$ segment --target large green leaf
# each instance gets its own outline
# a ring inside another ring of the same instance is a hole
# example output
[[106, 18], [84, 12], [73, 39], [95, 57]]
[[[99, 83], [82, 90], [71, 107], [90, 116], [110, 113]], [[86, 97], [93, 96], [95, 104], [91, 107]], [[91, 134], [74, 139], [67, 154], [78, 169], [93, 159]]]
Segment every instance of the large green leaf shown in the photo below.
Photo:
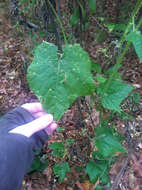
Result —
[[98, 179], [99, 178], [103, 177], [105, 174], [108, 168], [108, 162], [106, 161], [89, 161], [87, 164], [86, 168], [86, 172], [88, 175], [92, 183], [95, 183]]
[[54, 165], [53, 170], [55, 174], [59, 176], [59, 180], [62, 181], [63, 181], [66, 176], [66, 172], [69, 172], [70, 170], [69, 166], [67, 162], [64, 163], [56, 165]]
[[92, 78], [91, 69], [91, 62], [89, 57], [87, 53], [78, 44], [72, 45], [66, 45], [62, 55], [57, 55], [57, 46], [46, 42], [41, 43], [35, 51], [35, 55], [32, 63], [28, 69], [27, 79], [29, 83], [30, 87], [33, 91], [38, 97], [42, 103], [45, 110], [54, 115], [54, 119], [58, 121], [64, 113], [70, 106], [74, 102], [77, 97], [81, 96], [85, 96], [93, 93], [94, 89], [94, 82]]
[[104, 83], [100, 84], [97, 90], [97, 93], [100, 95], [102, 104], [104, 108], [111, 109], [109, 110], [121, 111], [120, 104], [128, 95], [131, 91], [133, 88], [133, 87], [127, 84], [122, 83], [122, 82], [117, 80], [113, 80], [108, 88], [104, 94], [103, 89], [105, 88], [107, 81]]
[[98, 127], [96, 131], [96, 137], [94, 139], [94, 143], [97, 148], [98, 148], [98, 152], [104, 157], [108, 157], [113, 155], [114, 153], [119, 152], [125, 152], [124, 148], [123, 147], [120, 143], [118, 138], [117, 137], [113, 135], [113, 132], [111, 128], [102, 126], [103, 127]]
[[142, 60], [142, 36], [139, 31], [133, 31], [135, 32], [131, 32], [127, 37], [126, 40], [131, 41], [133, 44], [135, 48], [137, 54], [141, 62]]

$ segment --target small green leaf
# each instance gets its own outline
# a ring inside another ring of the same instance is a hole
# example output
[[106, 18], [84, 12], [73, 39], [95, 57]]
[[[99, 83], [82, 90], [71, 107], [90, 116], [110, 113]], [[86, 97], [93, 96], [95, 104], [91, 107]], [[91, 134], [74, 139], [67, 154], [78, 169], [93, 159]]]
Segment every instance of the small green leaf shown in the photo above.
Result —
[[102, 22], [106, 19], [103, 17], [98, 17], [97, 19]]
[[115, 24], [114, 30], [119, 31], [123, 31], [124, 32], [125, 31], [127, 26], [124, 24]]
[[141, 37], [136, 39], [133, 43], [134, 46], [138, 57], [139, 57], [139, 58], [142, 63], [142, 34]]
[[107, 37], [107, 33], [104, 31], [100, 29], [97, 29], [94, 35], [95, 42], [97, 43], [101, 43], [105, 41]]
[[115, 24], [113, 23], [109, 23], [106, 25], [108, 28], [109, 32], [112, 32], [114, 30], [115, 26]]
[[65, 130], [65, 127], [59, 127], [55, 130], [58, 132], [61, 132]]
[[70, 19], [70, 23], [73, 25], [71, 26], [76, 26], [79, 21], [80, 17], [79, 9], [77, 8], [75, 8], [74, 12], [71, 16]]
[[122, 83], [121, 81], [113, 80], [105, 93], [103, 92], [103, 88], [104, 89], [107, 82], [107, 81], [104, 83], [102, 83], [98, 86], [97, 91], [98, 95], [100, 95], [102, 104], [104, 108], [111, 109], [109, 110], [121, 111], [120, 105], [121, 103], [128, 95], [133, 89], [133, 87], [127, 84]]
[[51, 144], [49, 146], [47, 146], [53, 150], [53, 155], [55, 156], [59, 156], [59, 157], [63, 156], [63, 155], [65, 148], [64, 144], [61, 142], [55, 142]]
[[108, 162], [106, 161], [95, 161], [97, 162], [93, 161], [90, 161], [87, 163], [86, 172], [88, 175], [90, 179], [93, 184], [100, 178], [104, 176], [107, 171], [108, 167]]
[[106, 81], [106, 77], [105, 79], [102, 75], [98, 75], [94, 78], [98, 81], [96, 82], [103, 83]]
[[102, 186], [101, 185], [97, 185], [95, 189], [93, 190], [102, 190]]
[[64, 163], [56, 165], [54, 165], [53, 170], [55, 174], [59, 176], [59, 181], [62, 182], [66, 176], [66, 172], [69, 172], [70, 170], [69, 166], [67, 162]]
[[97, 148], [98, 148], [98, 153], [99, 151], [101, 155], [102, 154], [103, 157], [108, 157], [113, 155], [114, 153], [119, 152], [124, 152], [125, 154], [125, 151], [123, 147], [120, 143], [118, 138], [117, 137], [113, 135], [112, 129], [108, 127], [104, 127], [104, 126], [102, 127], [98, 127], [96, 131], [96, 137], [94, 139], [94, 143]]
[[70, 145], [74, 143], [76, 141], [72, 138], [68, 138], [67, 140], [67, 144]]
[[88, 29], [90, 25], [90, 24], [87, 20], [82, 26], [82, 30], [84, 31], [88, 30]]
[[45, 162], [41, 162], [40, 158], [39, 157], [35, 157], [33, 162], [28, 172], [29, 172], [29, 173], [34, 171], [38, 171], [42, 172], [47, 166], [47, 163]]
[[91, 67], [91, 68], [93, 71], [98, 73], [101, 74], [101, 66], [99, 64], [92, 62]]
[[118, 113], [118, 116], [124, 120], [126, 120], [126, 119], [131, 121], [134, 120], [133, 116], [130, 115], [122, 111], [123, 112]]
[[124, 32], [126, 29], [126, 25], [124, 24], [110, 23], [108, 23], [107, 26], [110, 32], [115, 31], [120, 31]]
[[36, 156], [37, 156], [41, 154], [41, 149], [34, 152], [35, 157]]
[[136, 92], [134, 92], [131, 94], [131, 98], [132, 97], [134, 102], [137, 104], [140, 102], [140, 94]]
[[96, 0], [88, 0], [88, 6], [91, 11], [92, 14], [96, 12]]
[[138, 31], [133, 31], [135, 32], [131, 32], [130, 35], [129, 33], [126, 39], [127, 40], [132, 42], [134, 46], [136, 52], [141, 62], [142, 60], [142, 36], [140, 32]]

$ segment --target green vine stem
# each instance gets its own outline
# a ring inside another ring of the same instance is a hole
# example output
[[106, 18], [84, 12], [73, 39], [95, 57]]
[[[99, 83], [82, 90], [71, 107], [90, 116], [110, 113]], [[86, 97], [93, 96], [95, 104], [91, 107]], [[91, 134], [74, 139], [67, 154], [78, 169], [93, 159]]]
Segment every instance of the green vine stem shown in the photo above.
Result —
[[[119, 67], [125, 55], [125, 54], [127, 51], [131, 43], [132, 42], [127, 42], [126, 46], [124, 48], [122, 53], [120, 53], [116, 61], [116, 64], [114, 68], [113, 72], [108, 80], [108, 81], [104, 89], [103, 95], [104, 93], [105, 95], [105, 93], [109, 87], [111, 82], [113, 79], [118, 70]], [[134, 17], [135, 17], [139, 10], [142, 5], [142, 0], [139, 0], [137, 3], [135, 8], [133, 12], [129, 23], [120, 41], [120, 43], [122, 48], [122, 44], [125, 40], [125, 38], [132, 24], [131, 22]], [[138, 29], [142, 23], [142, 18], [141, 18], [136, 28], [137, 31]]]
[[54, 8], [51, 2], [48, 0], [48, 2], [53, 12], [56, 17], [57, 21], [59, 24], [60, 25], [63, 36], [64, 40], [64, 43], [67, 44], [67, 41], [65, 33], [64, 28], [61, 21]]

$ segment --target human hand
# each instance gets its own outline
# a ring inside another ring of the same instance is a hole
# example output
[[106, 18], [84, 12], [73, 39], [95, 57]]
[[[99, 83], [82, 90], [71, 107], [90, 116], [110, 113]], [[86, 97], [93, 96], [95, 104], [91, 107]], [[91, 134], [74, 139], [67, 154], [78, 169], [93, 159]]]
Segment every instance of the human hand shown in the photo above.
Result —
[[9, 131], [9, 133], [16, 133], [21, 134], [27, 137], [30, 137], [35, 133], [44, 129], [47, 134], [50, 135], [52, 134], [57, 127], [57, 125], [53, 119], [53, 116], [50, 114], [45, 113], [40, 103], [36, 102], [37, 103], [32, 103], [22, 104], [24, 105], [20, 106], [29, 112], [34, 116], [35, 120], [34, 120], [30, 122], [19, 126]]

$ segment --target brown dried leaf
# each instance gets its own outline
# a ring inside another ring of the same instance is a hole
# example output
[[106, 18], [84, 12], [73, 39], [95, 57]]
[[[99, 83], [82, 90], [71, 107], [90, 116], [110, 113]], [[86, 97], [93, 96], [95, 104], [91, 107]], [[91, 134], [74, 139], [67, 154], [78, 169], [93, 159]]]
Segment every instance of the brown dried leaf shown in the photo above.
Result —
[[125, 157], [121, 154], [117, 161], [113, 164], [109, 172], [110, 174], [110, 176], [111, 174], [113, 178], [117, 175], [123, 166], [123, 161]]
[[45, 175], [48, 182], [51, 181], [52, 170], [51, 167], [47, 167], [42, 173]]
[[133, 173], [130, 173], [128, 177], [129, 179], [129, 185], [131, 189], [135, 190], [139, 190], [139, 185], [137, 184], [137, 180]]
[[141, 177], [142, 177], [142, 154], [141, 152], [138, 156], [138, 158], [134, 155], [132, 155], [130, 163], [131, 167], [132, 167], [136, 174], [136, 176]]
[[79, 188], [81, 189], [79, 190], [90, 190], [90, 183], [91, 182], [87, 181], [83, 183], [79, 183], [81, 182], [77, 181], [76, 184], [78, 187]]
[[94, 126], [97, 126], [99, 123], [99, 111], [98, 113], [94, 107], [92, 110], [91, 117], [93, 121]]
[[87, 181], [83, 183], [80, 183], [78, 180], [76, 183], [77, 187], [81, 189], [79, 190], [94, 190], [97, 186], [99, 184], [99, 180], [96, 180], [98, 181], [94, 184], [91, 184], [90, 181]]

